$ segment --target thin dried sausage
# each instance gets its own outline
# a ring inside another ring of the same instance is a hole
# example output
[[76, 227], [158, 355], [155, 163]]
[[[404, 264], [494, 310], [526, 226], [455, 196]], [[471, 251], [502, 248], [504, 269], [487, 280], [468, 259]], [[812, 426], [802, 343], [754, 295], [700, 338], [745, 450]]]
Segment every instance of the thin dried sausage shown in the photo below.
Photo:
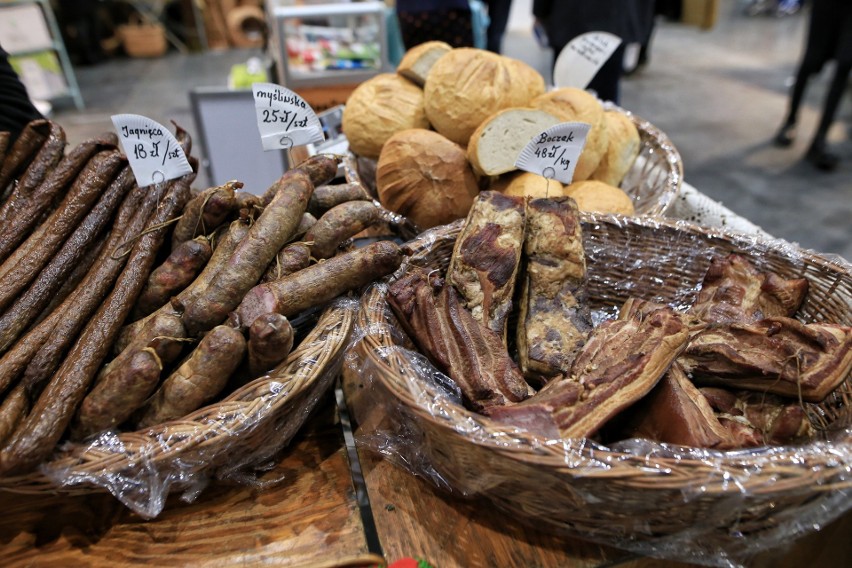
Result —
[[0, 259], [5, 259], [8, 255], [26, 236], [40, 220], [44, 212], [48, 210], [52, 203], [77, 176], [85, 165], [96, 152], [112, 147], [103, 139], [92, 139], [76, 146], [59, 163], [25, 202], [12, 204], [8, 200], [3, 207], [15, 210], [7, 216], [0, 212], [0, 217], [5, 221], [0, 236]]
[[46, 139], [49, 128], [49, 121], [44, 119], [38, 119], [28, 123], [21, 132], [12, 146], [7, 152], [0, 168], [0, 196], [5, 195], [5, 189], [14, 178], [25, 169], [35, 154], [42, 145]]
[[195, 174], [191, 174], [169, 184], [168, 190], [146, 226], [150, 229], [134, 244], [127, 262], [112, 291], [86, 326], [60, 367], [41, 394], [27, 418], [21, 423], [0, 453], [0, 474], [29, 471], [48, 456], [66, 429], [97, 371], [107, 354], [145, 281], [167, 232], [167, 222], [177, 216], [188, 199], [189, 186]]
[[96, 238], [113, 220], [114, 212], [135, 183], [132, 171], [127, 166], [110, 185], [79, 225], [24, 292], [0, 318], [0, 353], [4, 353], [33, 321], [56, 293], [75, 266], [83, 257]]
[[101, 153], [94, 157], [80, 175], [63, 201], [50, 217], [23, 243], [6, 260], [0, 268], [0, 309], [5, 309], [24, 288], [29, 285], [38, 273], [43, 268], [106, 189], [118, 170], [125, 164], [125, 158], [115, 151]]
[[[107, 295], [125, 265], [128, 255], [121, 254], [120, 247], [143, 230], [156, 205], [156, 194], [148, 194], [147, 188], [136, 187], [124, 200], [115, 217], [114, 228], [95, 263], [71, 295], [45, 319], [24, 336], [3, 358], [4, 363], [7, 358], [19, 365], [23, 362], [23, 380], [31, 396], [37, 396], [42, 386], [58, 368], [67, 350], [78, 336], [79, 332]], [[32, 342], [38, 346], [29, 356], [20, 346]], [[48, 337], [42, 338], [46, 330], [40, 330], [44, 326], [49, 326]], [[20, 353], [13, 358], [9, 358], [16, 351]]]

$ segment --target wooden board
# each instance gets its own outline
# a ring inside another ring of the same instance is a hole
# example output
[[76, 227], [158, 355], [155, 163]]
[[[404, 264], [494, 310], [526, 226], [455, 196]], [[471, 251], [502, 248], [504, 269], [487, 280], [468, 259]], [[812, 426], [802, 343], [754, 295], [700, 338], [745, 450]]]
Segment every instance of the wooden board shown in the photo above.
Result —
[[[378, 557], [368, 554], [363, 527], [357, 506], [340, 428], [334, 419], [333, 400], [327, 398], [318, 414], [311, 419], [274, 468], [260, 479], [270, 487], [216, 484], [203, 491], [191, 505], [181, 501], [179, 494], [170, 498], [162, 515], [149, 522], [135, 515], [108, 494], [75, 497], [61, 496], [28, 496], [0, 492], [0, 555], [3, 567], [75, 566], [104, 567], [153, 565], [206, 567], [249, 566], [316, 566], [320, 559], [327, 565], [373, 565]], [[360, 564], [352, 559], [364, 559]]]

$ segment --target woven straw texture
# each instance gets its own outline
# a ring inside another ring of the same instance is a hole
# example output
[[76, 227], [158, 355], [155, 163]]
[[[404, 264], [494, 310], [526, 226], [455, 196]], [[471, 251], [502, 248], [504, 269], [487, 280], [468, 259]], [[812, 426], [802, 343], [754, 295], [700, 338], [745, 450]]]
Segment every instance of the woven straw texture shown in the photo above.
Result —
[[285, 361], [268, 374], [245, 385], [218, 402], [200, 409], [182, 418], [135, 432], [107, 433], [88, 444], [68, 444], [50, 461], [42, 465], [37, 472], [15, 477], [0, 478], [0, 490], [23, 493], [64, 492], [75, 494], [107, 490], [127, 506], [145, 517], [154, 517], [161, 511], [170, 488], [201, 487], [212, 476], [244, 475], [242, 470], [264, 463], [282, 449], [299, 429], [339, 372], [344, 348], [353, 325], [357, 304], [356, 300], [340, 298], [325, 309], [313, 327]]
[[[673, 447], [634, 439], [609, 448], [588, 440], [548, 441], [470, 411], [453, 402], [435, 385], [438, 372], [415, 353], [385, 302], [385, 286], [376, 285], [363, 296], [354, 341], [348, 355], [346, 372], [358, 372], [369, 389], [353, 412], [360, 423], [359, 440], [411, 471], [456, 494], [487, 497], [505, 510], [509, 519], [654, 556], [728, 566], [750, 554], [783, 543], [839, 516], [852, 504], [852, 382], [850, 378], [822, 404], [807, 406], [808, 417], [826, 436], [799, 446], [725, 452]], [[615, 310], [629, 295], [687, 308], [692, 302], [712, 256], [738, 252], [760, 268], [787, 277], [808, 277], [810, 294], [798, 317], [803, 320], [852, 324], [852, 267], [782, 243], [749, 235], [710, 229], [680, 221], [584, 214], [583, 226], [591, 302], [598, 318], [614, 316]], [[425, 233], [412, 243], [411, 263], [445, 271], [461, 221]]]
[[638, 156], [620, 184], [621, 188], [633, 199], [636, 215], [664, 215], [674, 202], [680, 190], [683, 178], [683, 169], [682, 160], [679, 153], [666, 134], [647, 121], [626, 110], [608, 102], [603, 105], [607, 110], [615, 110], [628, 116], [637, 127], [640, 137], [640, 150]]

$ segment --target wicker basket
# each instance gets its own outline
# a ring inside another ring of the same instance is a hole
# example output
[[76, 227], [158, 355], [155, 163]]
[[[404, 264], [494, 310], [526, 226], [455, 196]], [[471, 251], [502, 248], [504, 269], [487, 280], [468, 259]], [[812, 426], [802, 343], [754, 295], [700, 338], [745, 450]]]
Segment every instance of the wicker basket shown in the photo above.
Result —
[[[664, 215], [674, 202], [680, 191], [683, 179], [683, 168], [681, 156], [666, 134], [645, 120], [626, 110], [606, 101], [603, 108], [620, 112], [628, 116], [636, 126], [640, 135], [640, 149], [639, 154], [620, 185], [633, 201], [636, 215], [657, 216]], [[376, 160], [357, 156], [350, 152], [344, 162], [344, 167], [349, 177], [362, 182], [373, 194], [377, 196], [375, 184]]]
[[129, 56], [139, 58], [153, 58], [160, 57], [166, 53], [168, 48], [164, 26], [159, 23], [144, 22], [140, 16], [134, 15], [127, 24], [119, 26], [117, 32], [124, 49]]
[[159, 514], [171, 489], [182, 489], [197, 492], [212, 477], [245, 477], [247, 469], [266, 465], [293, 437], [338, 375], [357, 309], [357, 300], [340, 298], [327, 307], [288, 358], [268, 375], [252, 381], [218, 402], [198, 410], [180, 419], [135, 432], [106, 433], [87, 444], [67, 444], [62, 451], [35, 472], [15, 477], [0, 477], [0, 490], [32, 494], [61, 492], [75, 494], [107, 490], [128, 507], [149, 519]]
[[[374, 285], [363, 297], [353, 343], [343, 372], [357, 376], [364, 387], [350, 405], [359, 424], [358, 440], [439, 487], [464, 496], [486, 496], [506, 511], [508, 517], [562, 534], [568, 534], [652, 556], [709, 564], [730, 565], [758, 551], [782, 544], [839, 516], [852, 505], [852, 378], [821, 404], [807, 406], [808, 416], [826, 437], [801, 445], [726, 452], [668, 446], [639, 439], [607, 447], [588, 440], [549, 441], [474, 413], [451, 401], [439, 386], [442, 377], [411, 345], [385, 302], [386, 284]], [[691, 304], [712, 257], [738, 251], [759, 267], [787, 277], [807, 277], [812, 287], [799, 316], [804, 320], [852, 324], [852, 266], [780, 242], [668, 220], [585, 214], [583, 224], [590, 294], [597, 320], [615, 315], [615, 308], [631, 295], [684, 308]], [[412, 243], [411, 263], [445, 271], [461, 221], [425, 233]]]
[[639, 154], [619, 186], [633, 199], [636, 215], [664, 215], [678, 195], [683, 180], [683, 168], [681, 156], [666, 134], [647, 121], [624, 109], [606, 101], [603, 108], [620, 112], [628, 116], [636, 126], [640, 135], [640, 149]]

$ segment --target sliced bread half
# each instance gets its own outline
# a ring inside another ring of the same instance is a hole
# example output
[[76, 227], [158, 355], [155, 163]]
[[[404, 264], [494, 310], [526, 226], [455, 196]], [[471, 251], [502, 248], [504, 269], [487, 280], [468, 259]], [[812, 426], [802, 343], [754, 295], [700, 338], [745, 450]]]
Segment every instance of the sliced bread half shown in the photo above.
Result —
[[396, 69], [397, 73], [423, 87], [429, 72], [433, 64], [442, 56], [454, 48], [450, 45], [441, 41], [429, 41], [413, 47], [406, 52]]
[[469, 160], [475, 172], [481, 176], [496, 176], [516, 169], [515, 163], [523, 149], [536, 135], [561, 122], [559, 118], [543, 110], [516, 107], [502, 110], [493, 114], [482, 122], [470, 138], [467, 151]]

